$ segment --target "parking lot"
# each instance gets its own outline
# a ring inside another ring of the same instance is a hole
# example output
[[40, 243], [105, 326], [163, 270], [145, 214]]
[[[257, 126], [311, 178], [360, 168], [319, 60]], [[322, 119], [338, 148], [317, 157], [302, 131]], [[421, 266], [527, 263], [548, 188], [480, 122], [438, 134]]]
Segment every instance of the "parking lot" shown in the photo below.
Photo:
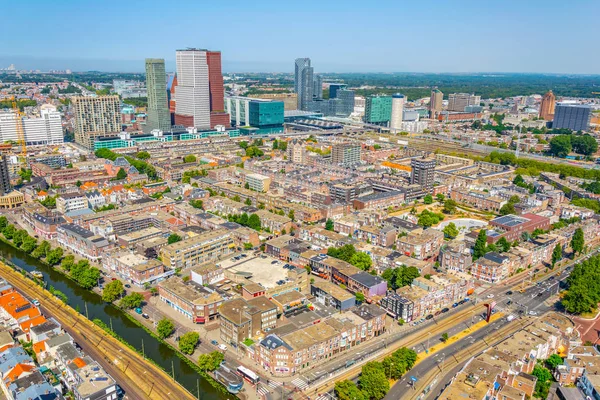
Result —
[[267, 289], [277, 286], [279, 282], [286, 281], [288, 270], [284, 268], [285, 263], [268, 256], [261, 257], [252, 255], [254, 253], [246, 252], [247, 256], [239, 259], [232, 258], [218, 263], [222, 268], [234, 273], [247, 274], [251, 274], [252, 281], [259, 283]]

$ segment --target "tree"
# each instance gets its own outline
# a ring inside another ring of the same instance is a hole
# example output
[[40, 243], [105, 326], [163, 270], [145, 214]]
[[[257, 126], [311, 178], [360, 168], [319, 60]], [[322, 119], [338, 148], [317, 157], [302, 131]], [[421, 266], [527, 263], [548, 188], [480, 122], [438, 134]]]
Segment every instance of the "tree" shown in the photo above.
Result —
[[295, 218], [295, 213], [293, 209], [290, 209], [288, 213], [288, 218], [290, 218], [293, 222]]
[[583, 231], [581, 228], [577, 228], [574, 233], [571, 242], [571, 247], [574, 253], [580, 254], [583, 250], [585, 244]]
[[450, 199], [446, 199], [444, 203], [443, 212], [447, 214], [453, 214], [455, 213], [457, 208], [457, 204], [454, 200]]
[[331, 219], [327, 219], [326, 223], [325, 224], [325, 229], [329, 231], [333, 231], [334, 229], [334, 221]]
[[103, 291], [102, 296], [102, 300], [109, 303], [115, 301], [124, 291], [123, 283], [119, 280], [114, 280], [105, 285]]
[[373, 400], [380, 400], [386, 395], [390, 388], [388, 379], [387, 378], [382, 363], [372, 361], [367, 363], [363, 366], [359, 382], [360, 387], [366, 398]]
[[514, 205], [514, 204], [510, 203], [506, 203], [500, 208], [499, 213], [500, 215], [504, 215], [515, 214], [516, 212]]
[[195, 155], [192, 154], [188, 154], [190, 155], [186, 155], [183, 159], [183, 162], [186, 163], [191, 163], [196, 162], [197, 159]]
[[398, 288], [410, 285], [414, 279], [420, 276], [419, 270], [415, 267], [411, 267], [401, 266], [403, 267], [392, 268], [386, 269], [381, 276], [384, 279], [388, 282], [388, 286], [394, 290], [398, 289]]
[[598, 149], [598, 145], [597, 141], [593, 137], [588, 134], [583, 135], [567, 135], [570, 139], [572, 145], [573, 151], [579, 154], [588, 155], [594, 154]]
[[273, 142], [272, 147], [273, 150], [277, 150], [278, 148], [278, 141], [276, 138]]
[[35, 248], [36, 249], [32, 251], [31, 256], [38, 259], [46, 257], [47, 254], [51, 251], [51, 247], [49, 243], [45, 240], [43, 240], [40, 244], [40, 245]]
[[215, 351], [207, 354], [201, 354], [198, 360], [199, 367], [205, 371], [213, 371], [217, 369], [220, 365], [224, 359], [224, 355], [221, 352]]
[[472, 255], [473, 261], [474, 261], [481, 257], [485, 255], [486, 251], [487, 237], [487, 233], [485, 229], [481, 229], [479, 233], [473, 248], [473, 257]]
[[459, 234], [459, 230], [453, 222], [450, 222], [449, 224], [444, 227], [443, 232], [447, 238], [454, 239]]
[[247, 199], [246, 197], [245, 203], [247, 206], [251, 206], [252, 204], [252, 200], [248, 197]]
[[440, 203], [443, 203], [445, 199], [445, 198], [444, 194], [440, 193], [439, 192], [436, 196], [436, 200]]
[[60, 262], [63, 255], [63, 249], [59, 247], [58, 247], [47, 252], [46, 258], [46, 262], [50, 265], [53, 266], [59, 263]]
[[566, 157], [570, 153], [572, 149], [571, 138], [567, 135], [559, 135], [555, 137], [550, 141], [550, 151], [554, 156], [562, 158]]
[[179, 340], [179, 349], [185, 354], [192, 355], [195, 349], [195, 348], [199, 341], [199, 333], [191, 331], [182, 335]]
[[141, 160], [146, 160], [152, 157], [151, 156], [147, 151], [141, 151], [137, 153], [136, 153], [135, 157]]
[[173, 322], [167, 318], [163, 317], [158, 323], [156, 328], [158, 336], [162, 339], [164, 339], [170, 336], [173, 332], [175, 327]]
[[6, 216], [0, 216], [0, 231], [4, 230], [8, 225], [8, 220]]
[[240, 196], [238, 195], [234, 195], [232, 199], [232, 200], [236, 202], [240, 202], [241, 200]]
[[445, 343], [448, 341], [449, 337], [448, 333], [443, 333], [441, 336], [441, 340], [444, 344]]
[[122, 180], [127, 178], [127, 173], [124, 168], [120, 168], [116, 175], [115, 180]]
[[31, 253], [36, 249], [37, 245], [37, 240], [31, 236], [27, 235], [24, 239], [22, 244], [20, 245], [21, 249], [27, 253]]
[[244, 188], [249, 190], [250, 188], [250, 186], [248, 182], [247, 181], [244, 185]]
[[352, 257], [356, 252], [355, 247], [351, 244], [347, 244], [339, 248], [332, 247], [328, 248], [327, 255], [336, 258], [340, 259], [344, 261], [349, 262]]
[[168, 238], [168, 244], [172, 244], [178, 242], [182, 240], [181, 236], [177, 235], [179, 234], [172, 233]]
[[363, 293], [359, 292], [356, 292], [355, 296], [356, 300], [356, 302], [361, 303], [363, 303], [365, 301], [365, 297]]
[[197, 209], [203, 209], [203, 201], [201, 200], [190, 200], [189, 203], [191, 206]]
[[248, 227], [257, 231], [261, 229], [261, 223], [260, 219], [258, 215], [253, 213], [253, 214], [250, 215], [248, 219]]
[[11, 240], [12, 240], [17, 230], [16, 229], [11, 223], [4, 228], [2, 232], [6, 239]]
[[100, 272], [98, 268], [94, 267], [88, 267], [83, 273], [78, 281], [81, 286], [86, 289], [90, 289], [97, 285], [99, 281], [100, 276]]
[[339, 400], [368, 400], [354, 382], [350, 380], [345, 380], [341, 381], [336, 381], [334, 389], [336, 395]]
[[555, 264], [562, 259], [563, 255], [563, 253], [562, 248], [560, 244], [557, 244], [554, 248], [552, 255], [552, 261], [551, 259], [552, 264], [552, 268], [554, 268]]
[[127, 309], [131, 309], [136, 308], [141, 306], [144, 299], [143, 295], [142, 294], [137, 292], [134, 292], [130, 294], [123, 297], [120, 302], [120, 306]]
[[244, 250], [251, 250], [253, 247], [252, 243], [247, 242], [243, 244]]
[[502, 252], [506, 252], [510, 250], [511, 246], [510, 242], [504, 237], [501, 237], [496, 244], [498, 248], [499, 246], [501, 251]]
[[423, 198], [424, 204], [432, 204], [433, 202], [433, 198], [431, 194], [428, 194]]
[[520, 174], [517, 174], [513, 180], [513, 184], [518, 185], [525, 183], [524, 179], [523, 178]]
[[535, 388], [534, 396], [543, 399], [547, 398], [552, 379], [552, 375], [550, 371], [546, 368], [539, 365], [536, 365], [531, 373], [538, 378]]
[[561, 357], [557, 354], [552, 354], [545, 362], [545, 363], [550, 370], [554, 370], [557, 366], [562, 365], [563, 361]]
[[350, 258], [349, 263], [360, 269], [364, 271], [368, 271], [371, 268], [372, 264], [372, 260], [369, 255], [363, 252], [357, 252]]

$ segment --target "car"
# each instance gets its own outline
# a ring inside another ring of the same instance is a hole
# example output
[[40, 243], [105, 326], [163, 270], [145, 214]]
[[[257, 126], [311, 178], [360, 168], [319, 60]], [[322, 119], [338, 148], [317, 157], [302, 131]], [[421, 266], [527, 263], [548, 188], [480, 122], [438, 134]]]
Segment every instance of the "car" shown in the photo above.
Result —
[[443, 313], [445, 313], [449, 311], [449, 308], [444, 308], [440, 311]]
[[429, 320], [433, 318], [434, 316], [431, 314], [430, 314], [426, 316], [426, 320]]
[[543, 296], [543, 292], [539, 292], [537, 295], [538, 297]]
[[451, 306], [454, 308], [458, 307], [459, 304], [457, 303], [455, 303]]
[[131, 286], [132, 285], [128, 284], [123, 285], [126, 287], [124, 288], [131, 288]]
[[135, 307], [135, 312], [138, 314], [142, 314], [142, 308], [138, 307], [136, 309]]
[[40, 306], [40, 302], [36, 299], [34, 299], [30, 302], [35, 306], [39, 306], [38, 307]]
[[103, 289], [104, 287], [101, 283], [99, 286], [100, 289]]
[[149, 319], [149, 315], [147, 313], [143, 313], [142, 316], [144, 319]]
[[268, 257], [267, 256], [263, 254], [264, 255], [259, 256], [264, 259]]
[[247, 256], [247, 254], [241, 254], [240, 257], [242, 258], [246, 258]]
[[506, 295], [512, 295], [513, 293], [514, 292], [510, 290], [506, 292]]
[[440, 310], [434, 313], [436, 314], [433, 315], [437, 316], [441, 314], [443, 312]]
[[220, 350], [225, 351], [229, 348], [227, 348], [227, 345], [226, 345], [222, 343], [223, 344], [220, 344], [217, 346]]
[[277, 262], [279, 261], [275, 260], [270, 263], [273, 265], [279, 263]]
[[489, 294], [488, 293], [487, 298], [491, 299], [494, 298], [494, 294]]
[[537, 312], [535, 311], [529, 311], [529, 315], [534, 316], [538, 315], [537, 314]]
[[111, 281], [115, 281], [117, 279], [113, 277], [112, 279], [111, 277]]
[[218, 346], [219, 345], [218, 341], [214, 340], [211, 340], [211, 344], [215, 346]]
[[547, 280], [551, 281], [555, 279], [555, 278], [556, 277], [552, 276]]
[[512, 300], [509, 299], [506, 303], [508, 305], [512, 304]]

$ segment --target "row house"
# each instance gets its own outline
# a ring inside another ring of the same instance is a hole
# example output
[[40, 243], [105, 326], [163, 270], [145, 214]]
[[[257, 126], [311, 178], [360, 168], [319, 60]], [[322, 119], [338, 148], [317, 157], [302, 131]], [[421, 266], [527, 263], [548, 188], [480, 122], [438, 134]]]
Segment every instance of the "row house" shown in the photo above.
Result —
[[467, 247], [464, 241], [453, 241], [441, 248], [439, 258], [440, 267], [445, 270], [461, 272], [469, 272], [472, 264], [472, 255], [469, 247]]
[[299, 230], [299, 237], [303, 240], [309, 242], [314, 245], [323, 248], [336, 247], [340, 247], [353, 242], [353, 240], [344, 235], [331, 231], [325, 229], [318, 226], [302, 226]]
[[444, 241], [444, 236], [443, 232], [430, 228], [425, 230], [416, 230], [409, 233], [405, 236], [399, 237], [396, 242], [396, 247], [398, 251], [412, 257], [422, 260], [437, 258], [441, 247]]
[[475, 279], [490, 283], [497, 283], [507, 278], [512, 271], [510, 259], [508, 256], [500, 254], [496, 252], [490, 252], [479, 258], [471, 265], [471, 274]]
[[361, 240], [376, 246], [386, 247], [390, 247], [395, 244], [397, 233], [396, 229], [390, 226], [376, 227], [378, 226], [363, 226], [355, 230], [355, 236], [357, 240]]
[[468, 205], [479, 210], [491, 211], [497, 213], [506, 202], [503, 198], [493, 195], [488, 192], [473, 190], [467, 190], [460, 188], [453, 188], [450, 193], [450, 198], [459, 203]]
[[356, 210], [369, 209], [376, 209], [381, 210], [400, 206], [404, 204], [406, 196], [404, 191], [390, 191], [388, 192], [381, 192], [357, 198], [353, 202], [353, 206]]
[[54, 211], [47, 209], [41, 205], [31, 205], [25, 205], [22, 207], [23, 213], [23, 221], [35, 231], [37, 235], [44, 239], [49, 240], [55, 239], [57, 236], [57, 227], [67, 222], [61, 215]]
[[86, 258], [91, 261], [96, 262], [100, 261], [104, 255], [115, 246], [111, 244], [104, 238], [86, 229], [74, 224], [65, 224], [57, 227], [57, 240], [60, 245], [66, 248], [74, 253]]
[[279, 234], [283, 232], [290, 232], [293, 226], [292, 221], [289, 217], [280, 215], [264, 210], [259, 210], [254, 213], [260, 218], [261, 226], [264, 228], [268, 228], [271, 232], [275, 234]]
[[168, 213], [174, 211], [175, 200], [167, 198], [163, 198], [159, 200], [148, 199], [147, 201], [140, 202], [122, 207], [117, 209], [93, 213], [83, 216], [76, 221], [77, 224], [89, 230], [91, 224], [113, 217], [122, 215], [133, 216], [145, 216], [162, 211]]

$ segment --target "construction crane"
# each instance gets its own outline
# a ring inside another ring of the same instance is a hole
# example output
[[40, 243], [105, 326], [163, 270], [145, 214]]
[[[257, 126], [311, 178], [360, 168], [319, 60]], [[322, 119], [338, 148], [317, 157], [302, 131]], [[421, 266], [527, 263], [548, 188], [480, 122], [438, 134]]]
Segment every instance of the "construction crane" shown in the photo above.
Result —
[[17, 141], [21, 148], [20, 156], [24, 159], [26, 159], [27, 153], [26, 143], [25, 136], [22, 119], [24, 115], [20, 110], [17, 103], [16, 98], [13, 96], [11, 100], [12, 102], [12, 107], [15, 114], [16, 127], [17, 135]]

